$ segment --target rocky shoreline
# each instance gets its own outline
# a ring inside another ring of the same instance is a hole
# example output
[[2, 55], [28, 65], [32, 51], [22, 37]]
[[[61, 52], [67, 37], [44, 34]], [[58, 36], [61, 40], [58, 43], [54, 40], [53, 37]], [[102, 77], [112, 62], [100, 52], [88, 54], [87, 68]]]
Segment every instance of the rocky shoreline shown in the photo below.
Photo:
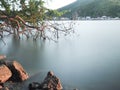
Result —
[[28, 84], [24, 83], [32, 77], [29, 77], [27, 72], [24, 69], [20, 63], [15, 60], [11, 60], [13, 61], [7, 59], [5, 55], [0, 55], [0, 90], [62, 90], [63, 88], [62, 86], [59, 78], [55, 76], [53, 72], [51, 71], [48, 72], [46, 77], [45, 78], [42, 82], [31, 82]]

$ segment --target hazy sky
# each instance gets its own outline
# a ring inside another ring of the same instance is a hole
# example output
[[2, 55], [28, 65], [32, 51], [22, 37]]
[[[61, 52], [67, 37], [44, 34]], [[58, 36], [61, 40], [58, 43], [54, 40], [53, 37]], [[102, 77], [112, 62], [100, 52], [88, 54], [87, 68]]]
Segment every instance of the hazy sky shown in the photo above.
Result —
[[48, 8], [53, 9], [57, 9], [71, 3], [77, 0], [51, 0], [47, 5]]

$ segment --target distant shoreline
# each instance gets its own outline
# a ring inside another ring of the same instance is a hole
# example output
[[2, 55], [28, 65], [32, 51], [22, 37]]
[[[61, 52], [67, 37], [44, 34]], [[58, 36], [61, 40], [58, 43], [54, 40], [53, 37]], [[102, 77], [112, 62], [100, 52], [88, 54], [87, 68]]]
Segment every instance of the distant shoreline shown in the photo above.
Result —
[[94, 20], [90, 19], [92, 20], [45, 20], [48, 21], [120, 21], [120, 19], [118, 20], [111, 19], [111, 20], [108, 19], [104, 20], [98, 19]]

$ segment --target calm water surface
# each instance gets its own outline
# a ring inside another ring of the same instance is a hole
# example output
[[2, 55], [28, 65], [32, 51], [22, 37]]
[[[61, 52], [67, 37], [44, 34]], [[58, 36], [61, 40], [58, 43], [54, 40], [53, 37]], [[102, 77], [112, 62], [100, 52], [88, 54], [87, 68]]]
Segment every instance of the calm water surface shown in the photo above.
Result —
[[42, 42], [44, 41], [38, 40], [36, 42], [31, 39], [25, 40], [22, 39], [18, 41], [9, 37], [3, 39], [7, 42], [5, 46], [0, 40], [0, 54], [4, 54], [11, 59], [15, 59], [20, 62], [29, 74], [32, 75], [41, 72], [41, 78], [35, 79], [37, 80], [45, 77], [46, 73], [50, 70], [53, 70], [56, 75], [60, 78], [65, 88], [69, 87], [69, 90], [74, 88], [78, 88], [80, 90], [120, 90], [120, 21], [76, 21], [75, 30], [75, 34], [65, 37], [61, 37], [58, 41], [58, 43], [54, 43], [53, 41], [48, 41]]

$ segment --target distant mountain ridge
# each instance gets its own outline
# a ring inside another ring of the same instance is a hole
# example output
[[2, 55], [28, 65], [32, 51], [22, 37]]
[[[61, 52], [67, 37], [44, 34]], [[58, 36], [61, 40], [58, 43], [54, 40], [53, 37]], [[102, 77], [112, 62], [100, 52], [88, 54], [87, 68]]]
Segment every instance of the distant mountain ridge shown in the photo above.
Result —
[[75, 16], [87, 17], [85, 16], [96, 17], [106, 16], [113, 17], [120, 17], [120, 0], [77, 0], [77, 1], [68, 5], [64, 7], [59, 9], [59, 11], [65, 10], [69, 11], [67, 13], [62, 16], [69, 17], [69, 18]]

